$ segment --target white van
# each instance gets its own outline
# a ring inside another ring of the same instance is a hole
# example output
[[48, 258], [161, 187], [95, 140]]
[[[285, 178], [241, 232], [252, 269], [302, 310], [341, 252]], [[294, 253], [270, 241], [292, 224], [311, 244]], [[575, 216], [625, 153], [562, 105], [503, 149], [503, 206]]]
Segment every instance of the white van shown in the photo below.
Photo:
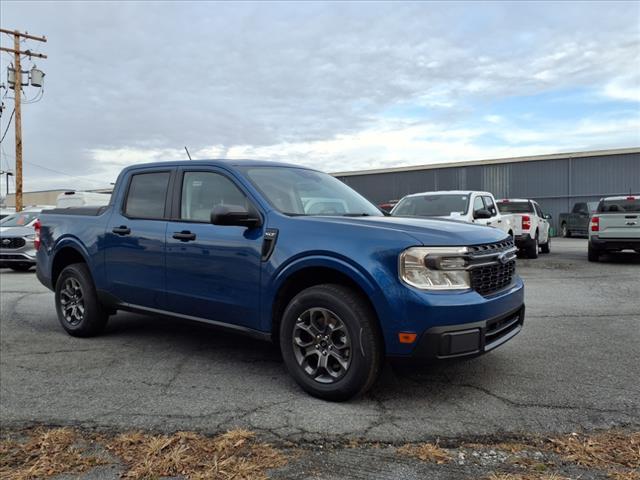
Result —
[[101, 206], [108, 205], [112, 194], [81, 191], [67, 191], [57, 196], [56, 205], [57, 208], [75, 207], [92, 206]]

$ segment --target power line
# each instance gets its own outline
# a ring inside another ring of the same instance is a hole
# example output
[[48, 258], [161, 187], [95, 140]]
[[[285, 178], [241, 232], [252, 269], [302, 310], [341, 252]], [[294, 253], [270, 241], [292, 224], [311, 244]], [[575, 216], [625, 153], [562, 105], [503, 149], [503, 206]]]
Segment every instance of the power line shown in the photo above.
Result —
[[15, 112], [15, 108], [14, 108], [9, 118], [7, 125], [7, 127], [4, 132], [1, 139], [0, 140], [0, 144], [1, 144], [5, 137], [7, 133], [11, 123], [11, 121], [13, 117]]
[[41, 168], [42, 169], [47, 170], [52, 172], [74, 178], [84, 181], [88, 181], [104, 185], [104, 182], [95, 179], [87, 178], [82, 178], [84, 177], [74, 175], [47, 167], [40, 165], [30, 161], [25, 160], [24, 163]]

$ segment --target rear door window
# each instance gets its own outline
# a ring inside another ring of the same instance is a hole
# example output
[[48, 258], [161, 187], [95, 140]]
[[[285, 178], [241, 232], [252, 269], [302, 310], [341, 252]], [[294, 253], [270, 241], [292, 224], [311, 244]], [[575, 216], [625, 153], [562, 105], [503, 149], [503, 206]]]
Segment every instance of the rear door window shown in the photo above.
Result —
[[157, 172], [136, 174], [131, 177], [125, 205], [125, 215], [130, 218], [149, 219], [163, 219], [165, 216], [165, 203], [167, 198], [169, 181], [171, 173], [167, 172]]
[[517, 213], [533, 213], [533, 209], [530, 202], [516, 201], [505, 201], [501, 202], [498, 202], [498, 206], [501, 213], [510, 213], [512, 214]]

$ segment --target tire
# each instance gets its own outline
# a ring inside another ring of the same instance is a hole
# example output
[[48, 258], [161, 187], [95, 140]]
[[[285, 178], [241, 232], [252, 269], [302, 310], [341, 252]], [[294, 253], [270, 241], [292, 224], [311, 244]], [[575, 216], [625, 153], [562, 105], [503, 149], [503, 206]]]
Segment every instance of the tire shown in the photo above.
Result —
[[30, 270], [33, 266], [32, 264], [12, 264], [14, 265], [9, 265], [9, 268], [17, 272], [26, 272]]
[[600, 251], [597, 249], [593, 247], [591, 243], [589, 243], [588, 246], [588, 261], [593, 262], [598, 262], [599, 260], [600, 255]]
[[526, 248], [526, 252], [529, 259], [534, 259], [538, 258], [539, 245], [538, 238], [538, 233], [536, 232], [534, 239], [530, 240]]
[[374, 384], [381, 370], [383, 358], [382, 337], [378, 327], [376, 315], [363, 297], [351, 288], [335, 284], [322, 284], [305, 289], [293, 298], [285, 310], [282, 318], [279, 337], [283, 358], [288, 371], [299, 385], [312, 396], [331, 401], [344, 401], [364, 393]]
[[[108, 313], [99, 303], [91, 275], [86, 263], [77, 263], [68, 266], [62, 270], [56, 283], [55, 294], [55, 302], [58, 318], [62, 326], [70, 336], [87, 337], [94, 336], [102, 332], [108, 320]], [[73, 304], [67, 308], [64, 307], [69, 303]]]
[[561, 227], [562, 235], [565, 238], [570, 238], [571, 236], [571, 232], [568, 228], [567, 224], [566, 223], [562, 223]]
[[551, 238], [548, 234], [547, 241], [545, 244], [540, 245], [540, 249], [541, 253], [545, 254], [549, 254], [550, 252], [550, 248]]

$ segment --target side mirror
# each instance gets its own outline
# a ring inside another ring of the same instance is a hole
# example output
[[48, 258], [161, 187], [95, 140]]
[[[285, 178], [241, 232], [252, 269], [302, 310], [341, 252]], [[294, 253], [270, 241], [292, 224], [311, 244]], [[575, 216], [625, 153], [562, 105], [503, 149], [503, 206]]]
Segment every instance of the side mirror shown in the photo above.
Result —
[[544, 214], [544, 217], [543, 218], [547, 220], [551, 220], [552, 219], [552, 215], [550, 214]]
[[211, 223], [215, 225], [228, 226], [243, 226], [249, 228], [254, 228], [262, 225], [262, 221], [258, 212], [252, 206], [247, 210], [244, 206], [232, 205], [218, 205], [212, 210], [210, 218]]
[[476, 219], [487, 219], [492, 217], [490, 216], [492, 216], [490, 211], [486, 209], [479, 209], [475, 211], [474, 210], [473, 217]]

